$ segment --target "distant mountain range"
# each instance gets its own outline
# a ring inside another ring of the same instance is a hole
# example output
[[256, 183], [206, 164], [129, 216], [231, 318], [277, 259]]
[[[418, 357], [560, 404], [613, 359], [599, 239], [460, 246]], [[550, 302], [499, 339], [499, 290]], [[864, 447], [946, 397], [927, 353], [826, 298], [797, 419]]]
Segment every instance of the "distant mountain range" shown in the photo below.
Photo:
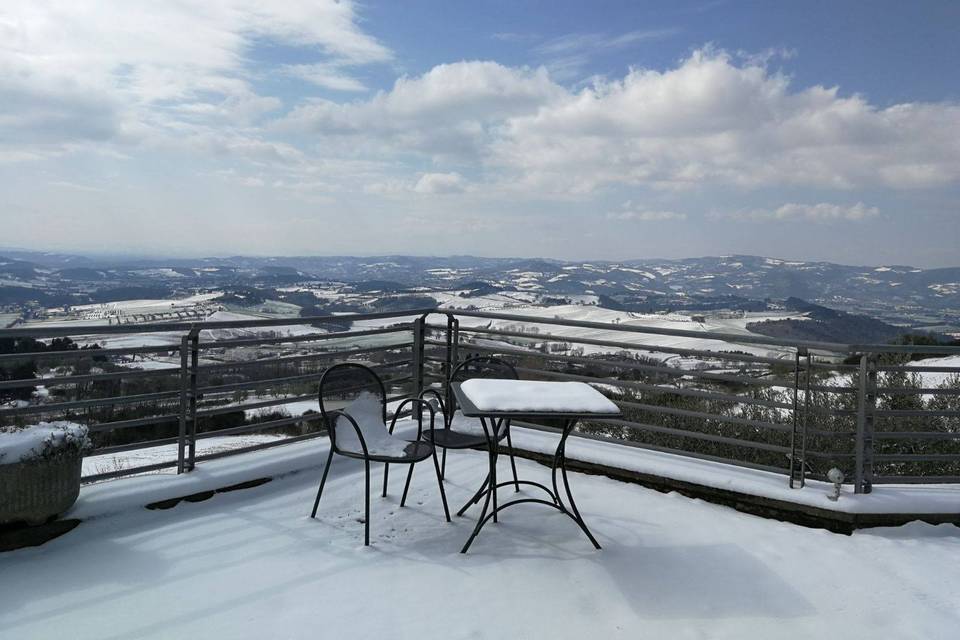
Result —
[[960, 268], [921, 269], [903, 265], [849, 266], [825, 262], [805, 262], [744, 255], [666, 260], [593, 261], [589, 262], [540, 259], [485, 258], [469, 256], [431, 257], [392, 256], [376, 257], [243, 257], [191, 259], [96, 258], [9, 250], [0, 260], [0, 303], [42, 297], [48, 301], [84, 292], [93, 301], [104, 301], [122, 294], [143, 296], [229, 286], [280, 286], [309, 281], [354, 283], [359, 288], [401, 291], [416, 288], [443, 290], [530, 291], [548, 297], [597, 296], [602, 305], [638, 311], [714, 309], [748, 309], [770, 299], [798, 298], [834, 309], [876, 317], [893, 324], [939, 331], [960, 330]]

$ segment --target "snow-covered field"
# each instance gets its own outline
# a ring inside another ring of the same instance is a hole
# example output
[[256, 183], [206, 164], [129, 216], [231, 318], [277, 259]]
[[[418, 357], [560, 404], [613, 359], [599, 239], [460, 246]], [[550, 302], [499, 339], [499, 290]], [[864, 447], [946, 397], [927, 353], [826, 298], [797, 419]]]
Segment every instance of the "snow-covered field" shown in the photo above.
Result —
[[188, 317], [204, 313], [212, 308], [211, 301], [222, 294], [219, 292], [210, 292], [177, 299], [141, 299], [72, 306], [68, 315], [28, 322], [22, 326], [35, 328], [74, 327], [80, 332], [89, 327], [105, 326], [121, 322], [126, 323], [148, 319], [155, 321], [167, 321], [183, 319], [179, 314], [186, 313]]
[[[96, 334], [92, 327], [107, 325], [107, 319], [100, 321], [82, 321], [46, 322], [29, 325], [38, 327], [69, 326], [76, 327], [78, 334], [72, 338], [80, 345], [97, 344], [103, 348], [129, 348], [151, 346], [171, 346], [180, 344], [184, 332], [168, 332], [117, 334]], [[203, 329], [200, 335], [201, 341], [210, 341], [273, 335], [294, 336], [325, 333], [324, 329], [319, 329], [306, 325], [286, 325], [277, 327], [225, 329]], [[212, 322], [227, 321], [261, 320], [265, 317], [257, 315], [225, 311], [214, 311], [203, 320]], [[85, 330], [91, 333], [82, 334]]]
[[[282, 325], [284, 326], [237, 328], [205, 329], [200, 332], [200, 340], [205, 341], [224, 340], [255, 337], [267, 335], [296, 336], [325, 333], [323, 329], [314, 328], [309, 325]], [[253, 314], [225, 311], [216, 311], [205, 318], [205, 322], [218, 322], [262, 320], [264, 316], [258, 316]]]
[[[960, 356], [926, 358], [909, 362], [905, 366], [909, 368], [926, 367], [939, 367], [952, 369], [948, 371], [936, 372], [918, 371], [910, 375], [916, 376], [920, 385], [926, 388], [935, 388], [945, 384], [955, 385], [955, 381], [960, 374]], [[851, 376], [846, 374], [834, 374], [821, 383], [830, 386], [851, 386]], [[924, 398], [928, 400], [935, 396], [932, 394], [924, 394]], [[884, 373], [880, 375], [882, 381]]]
[[445, 292], [431, 291], [429, 295], [438, 301], [439, 308], [452, 310], [470, 307], [480, 310], [495, 310], [508, 307], [527, 306], [534, 302], [538, 296], [528, 292], [508, 292], [474, 296], [467, 295], [467, 290]]
[[75, 305], [70, 309], [77, 313], [119, 312], [132, 313], [148, 313], [174, 309], [189, 308], [212, 300], [220, 296], [222, 292], [212, 292], [200, 294], [178, 299], [144, 299], [126, 300], [114, 302], [83, 305]]
[[[746, 329], [746, 324], [767, 320], [806, 319], [805, 314], [789, 313], [746, 313], [741, 317], [724, 318], [707, 316], [704, 322], [697, 322], [690, 316], [675, 314], [643, 314], [611, 310], [591, 305], [573, 305], [548, 306], [533, 306], [495, 309], [499, 314], [615, 324], [624, 327], [643, 327], [700, 332], [719, 332], [737, 335], [757, 336]], [[604, 330], [570, 327], [548, 324], [523, 324], [509, 320], [492, 320], [459, 316], [460, 327], [488, 327], [510, 330], [536, 331], [545, 334], [629, 343], [641, 349], [658, 347], [722, 351], [738, 351], [769, 357], [792, 357], [794, 351], [773, 346], [711, 340], [706, 338], [637, 333], [614, 329]], [[352, 327], [358, 330], [388, 324], [384, 320], [356, 321]], [[585, 353], [604, 353], [619, 350], [615, 348], [592, 345], [576, 345], [583, 347]], [[672, 360], [678, 357], [667, 353], [652, 351], [645, 354], [662, 360]], [[389, 323], [400, 321], [392, 318]], [[531, 333], [531, 338], [536, 338], [536, 334]]]
[[[336, 458], [316, 521], [308, 518], [327, 445], [320, 440], [208, 463], [183, 476], [146, 476], [84, 487], [73, 515], [86, 519], [77, 529], [43, 546], [0, 554], [0, 635], [21, 640], [55, 638], [326, 638], [735, 638], [954, 639], [960, 626], [960, 528], [916, 523], [903, 527], [865, 531], [846, 536], [745, 515], [728, 508], [594, 476], [571, 474], [573, 487], [584, 516], [605, 549], [596, 552], [569, 519], [533, 504], [504, 511], [500, 523], [485, 528], [467, 555], [457, 553], [475, 523], [476, 508], [449, 525], [444, 521], [430, 465], [418, 465], [407, 508], [398, 508], [403, 473], [392, 474], [391, 496], [372, 500], [372, 547], [362, 547], [362, 463]], [[449, 455], [447, 491], [452, 508], [461, 505], [482, 481], [487, 460], [483, 453], [468, 451]], [[160, 511], [140, 509], [145, 502], [179, 496], [264, 475], [278, 476], [266, 485]], [[550, 476], [547, 467], [518, 459], [520, 476], [543, 482]], [[372, 484], [380, 486], [379, 467]]]
[[944, 367], [949, 368], [954, 368], [953, 372], [918, 372], [924, 387], [935, 387], [953, 379], [960, 374], [960, 355], [936, 358], [931, 358], [915, 361], [908, 364], [908, 366]]

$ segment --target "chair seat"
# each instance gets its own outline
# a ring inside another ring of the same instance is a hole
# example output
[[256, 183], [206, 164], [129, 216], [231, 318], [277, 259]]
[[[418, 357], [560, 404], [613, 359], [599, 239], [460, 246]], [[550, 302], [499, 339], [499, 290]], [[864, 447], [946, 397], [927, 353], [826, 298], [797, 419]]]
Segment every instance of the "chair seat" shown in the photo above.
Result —
[[[437, 428], [433, 430], [426, 429], [422, 432], [424, 438], [439, 447], [453, 449], [483, 447], [487, 446], [487, 437], [479, 418], [466, 417], [459, 410], [455, 413], [449, 428]], [[506, 429], [501, 427], [498, 440], [502, 440], [506, 435]], [[492, 426], [488, 421], [488, 427]]]
[[424, 430], [423, 435], [424, 439], [442, 448], [448, 448], [452, 449], [482, 447], [486, 445], [487, 441], [486, 437], [482, 435], [478, 436], [459, 432], [452, 429], [440, 428], [432, 430]]
[[[336, 452], [349, 457], [385, 462], [417, 462], [431, 456], [434, 450], [431, 444], [421, 441], [412, 441], [389, 432], [382, 418], [383, 406], [379, 398], [367, 393], [362, 393], [349, 405], [343, 409], [344, 416], [338, 417], [335, 424], [336, 441]], [[368, 453], [364, 454], [364, 448], [356, 432], [358, 427], [360, 431]]]
[[368, 455], [363, 454], [362, 449], [346, 448], [337, 447], [337, 453], [349, 457], [359, 459], [367, 459], [378, 462], [415, 463], [432, 456], [434, 449], [433, 445], [424, 441], [409, 441], [389, 436], [396, 443], [407, 443], [402, 453], [379, 454], [374, 451]]

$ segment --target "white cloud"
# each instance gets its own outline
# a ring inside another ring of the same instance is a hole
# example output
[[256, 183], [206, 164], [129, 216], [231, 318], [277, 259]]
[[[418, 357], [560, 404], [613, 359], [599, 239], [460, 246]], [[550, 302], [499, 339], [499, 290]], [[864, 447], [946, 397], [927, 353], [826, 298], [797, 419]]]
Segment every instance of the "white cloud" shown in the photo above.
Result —
[[[201, 122], [211, 127], [247, 126], [281, 104], [275, 97], [257, 95], [252, 86], [249, 53], [258, 42], [278, 42], [303, 49], [322, 63], [334, 64], [339, 68], [388, 61], [393, 56], [389, 49], [359, 29], [352, 1], [317, 0], [312, 2], [236, 0], [202, 3], [182, 3], [135, 0], [100, 4], [61, 0], [14, 0], [0, 4], [0, 101], [5, 107], [0, 123], [0, 156], [61, 154], [67, 143], [136, 142], [148, 137], [191, 135]], [[348, 85], [348, 78], [342, 74], [327, 81]]]
[[342, 65], [331, 63], [284, 65], [281, 69], [284, 73], [310, 82], [318, 86], [337, 91], [361, 92], [368, 90], [362, 82], [346, 73]]
[[600, 33], [573, 33], [551, 39], [539, 45], [534, 49], [537, 53], [548, 55], [568, 55], [575, 52], [622, 48], [642, 42], [662, 39], [677, 34], [679, 30], [672, 28], [636, 30], [618, 35], [612, 35]]
[[104, 188], [81, 184], [68, 181], [51, 181], [47, 184], [54, 187], [58, 187], [80, 191], [98, 193], [102, 193], [106, 191]]
[[721, 184], [750, 188], [795, 185], [845, 189], [879, 185], [897, 188], [930, 187], [960, 180], [960, 148], [953, 142], [960, 137], [960, 105], [907, 103], [879, 109], [860, 96], [842, 97], [836, 88], [813, 87], [794, 91], [788, 78], [755, 63], [737, 66], [727, 54], [706, 50], [697, 52], [675, 68], [663, 72], [634, 69], [621, 80], [601, 81], [580, 91], [568, 93], [533, 113], [515, 117], [506, 122], [492, 149], [490, 163], [515, 170], [530, 187], [588, 192], [607, 184], [630, 184], [679, 189]]
[[390, 178], [366, 184], [363, 189], [365, 193], [387, 196], [408, 196], [412, 194], [424, 194], [429, 195], [465, 193], [468, 189], [468, 183], [459, 173], [450, 172], [448, 173], [424, 173], [414, 180], [399, 178]]
[[677, 220], [686, 220], [687, 214], [666, 210], [655, 210], [636, 207], [632, 201], [627, 201], [621, 205], [620, 210], [608, 212], [606, 218], [613, 221], [627, 221], [650, 222]]
[[634, 221], [649, 222], [675, 220], [685, 220], [687, 217], [685, 213], [679, 213], [671, 211], [643, 210], [629, 210], [623, 211], [609, 212], [606, 216], [608, 220], [625, 221]]
[[644, 42], [659, 40], [679, 33], [679, 29], [671, 28], [635, 30], [617, 35], [602, 33], [573, 33], [553, 38], [539, 44], [533, 51], [544, 63], [554, 77], [564, 79], [576, 79], [593, 56], [601, 53], [622, 49]]
[[563, 97], [564, 90], [552, 82], [545, 69], [511, 68], [492, 62], [461, 62], [436, 66], [419, 77], [400, 77], [390, 91], [381, 91], [368, 100], [340, 103], [327, 100], [317, 100], [296, 108], [276, 126], [279, 131], [314, 134], [329, 144], [341, 143], [344, 148], [381, 152], [389, 149], [400, 153], [419, 152], [442, 158], [476, 158], [487, 149], [497, 134], [496, 129], [516, 115], [533, 113], [541, 106]]
[[456, 173], [426, 173], [422, 175], [413, 188], [414, 192], [428, 194], [440, 194], [459, 193], [465, 191], [465, 182], [462, 176]]
[[540, 36], [534, 33], [504, 32], [498, 32], [491, 35], [492, 39], [505, 42], [518, 43], [531, 43], [540, 40]]
[[843, 221], [861, 221], [876, 217], [880, 214], [878, 207], [869, 207], [860, 201], [853, 205], [841, 205], [829, 203], [806, 204], [788, 203], [771, 210], [759, 209], [740, 211], [729, 213], [712, 213], [709, 217], [756, 221], [792, 221], [796, 220], [820, 222]]
[[275, 126], [278, 131], [312, 137], [334, 153], [394, 158], [401, 165], [413, 154], [422, 154], [441, 166], [472, 164], [504, 190], [557, 196], [588, 193], [610, 186], [636, 186], [685, 191], [720, 185], [753, 190], [793, 186], [848, 190], [881, 186], [900, 189], [936, 187], [960, 181], [960, 106], [950, 103], [911, 103], [879, 108], [859, 96], [843, 97], [837, 88], [793, 88], [789, 78], [752, 61], [738, 63], [727, 54], [709, 49], [698, 51], [672, 69], [661, 71], [634, 69], [620, 80], [596, 80], [592, 86], [573, 91], [556, 83], [545, 69], [517, 68], [477, 61], [439, 65], [420, 76], [401, 77], [392, 88], [366, 99], [343, 103], [321, 100], [299, 106]]

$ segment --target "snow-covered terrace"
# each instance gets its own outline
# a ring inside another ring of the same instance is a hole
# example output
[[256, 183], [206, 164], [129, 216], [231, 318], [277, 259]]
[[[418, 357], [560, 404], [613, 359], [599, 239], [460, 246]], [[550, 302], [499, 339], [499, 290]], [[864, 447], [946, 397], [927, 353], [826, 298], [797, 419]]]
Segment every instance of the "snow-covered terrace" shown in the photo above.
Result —
[[[404, 473], [394, 473], [391, 497], [372, 499], [372, 547], [363, 547], [363, 476], [361, 464], [337, 456], [316, 521], [308, 517], [328, 447], [320, 433], [275, 448], [210, 459], [214, 446], [245, 446], [237, 437], [282, 438], [258, 433], [263, 425], [249, 424], [200, 434], [196, 469], [172, 476], [185, 436], [100, 448], [89, 461], [88, 481], [121, 474], [132, 477], [84, 485], [77, 505], [63, 517], [81, 520], [77, 528], [39, 547], [0, 553], [0, 638], [341, 637], [431, 638], [732, 637], [794, 638], [833, 634], [846, 638], [954, 638], [960, 625], [960, 527], [913, 522], [896, 528], [862, 529], [849, 536], [739, 513], [736, 509], [597, 475], [573, 474], [572, 485], [583, 515], [604, 548], [597, 552], [568, 518], [536, 505], [518, 506], [484, 529], [466, 556], [458, 552], [475, 524], [477, 508], [446, 524], [429, 464], [417, 470], [407, 508], [398, 508]], [[637, 449], [633, 440], [570, 439], [567, 455], [576, 467], [739, 505], [787, 504], [793, 511], [859, 518], [858, 527], [879, 514], [886, 524], [916, 518], [956, 521], [960, 508], [960, 483], [951, 476], [936, 484], [898, 484], [896, 475], [859, 494], [848, 481], [838, 502], [829, 501], [822, 474], [807, 473], [805, 488], [790, 489], [786, 475], [696, 457], [694, 451]], [[568, 340], [606, 349], [629, 334], [654, 343], [630, 343], [676, 355], [693, 350], [700, 333], [666, 326], [631, 332], [620, 323], [568, 322], [546, 317], [471, 313], [460, 329], [480, 336], [463, 345], [509, 355], [517, 350], [493, 339], [517, 332], [495, 328], [493, 322], [540, 326]], [[264, 358], [261, 362], [332, 360], [380, 349], [414, 372], [430, 372], [416, 346], [435, 364], [443, 346], [422, 324], [389, 330], [408, 334], [412, 342], [399, 343], [385, 329], [354, 323], [353, 331], [316, 338], [338, 350]], [[446, 488], [454, 512], [481, 483], [488, 460], [482, 452], [450, 453]], [[555, 452], [558, 434], [517, 428], [513, 443], [527, 457]], [[313, 396], [281, 395], [225, 408], [255, 412], [267, 406], [288, 405], [295, 423]], [[249, 322], [222, 321], [215, 326], [232, 332], [201, 337], [203, 343], [230, 343]], [[204, 363], [196, 346], [200, 390], [224, 390], [203, 376], [234, 363]], [[522, 479], [547, 481], [550, 469], [528, 459], [518, 460]], [[925, 363], [917, 366], [921, 374], [952, 373], [953, 361]], [[780, 364], [763, 343], [745, 357]], [[696, 372], [656, 367], [686, 379], [693, 394]], [[115, 339], [144, 339], [119, 327], [103, 330]], [[191, 370], [173, 362], [168, 374], [187, 381]], [[596, 375], [591, 382], [600, 387], [632, 383]], [[40, 412], [29, 405], [3, 409], [8, 416]], [[399, 321], [398, 314], [372, 314], [361, 321]], [[341, 341], [393, 338], [386, 347]], [[256, 390], [281, 378], [238, 382]], [[146, 348], [169, 358], [169, 341]], [[270, 482], [231, 491], [221, 490], [260, 479]], [[48, 405], [63, 411], [75, 406], [69, 401]], [[296, 331], [285, 343], [308, 342]], [[524, 373], [535, 379], [546, 371], [527, 368]], [[142, 473], [162, 466], [171, 474]], [[96, 399], [107, 406], [123, 397]], [[375, 488], [382, 469], [375, 464]], [[145, 509], [160, 502], [168, 509]]]
[[[960, 624], [960, 528], [917, 523], [895, 528], [861, 530], [849, 536], [746, 515], [729, 508], [595, 475], [573, 474], [572, 484], [583, 513], [604, 549], [596, 552], [573, 523], [562, 514], [529, 505], [505, 511], [499, 524], [486, 527], [466, 556], [458, 552], [474, 524], [476, 508], [449, 525], [444, 521], [433, 474], [426, 468], [417, 469], [406, 508], [399, 507], [402, 474], [394, 474], [390, 497], [372, 499], [372, 547], [362, 546], [362, 463], [337, 457], [316, 520], [308, 517], [328, 443], [323, 438], [205, 463], [181, 476], [148, 475], [85, 486], [70, 516], [84, 520], [75, 530], [42, 546], [0, 554], [0, 638], [34, 638], [384, 638], [789, 638], [835, 636], [846, 638], [955, 638]], [[447, 490], [451, 506], [464, 503], [483, 478], [487, 462], [485, 453], [468, 451], [449, 456]], [[270, 482], [157, 511], [143, 505], [268, 477]], [[518, 459], [520, 476], [545, 482], [549, 468]], [[533, 450], [546, 435], [528, 432], [517, 444]], [[846, 494], [838, 504], [854, 504], [869, 497]]]

